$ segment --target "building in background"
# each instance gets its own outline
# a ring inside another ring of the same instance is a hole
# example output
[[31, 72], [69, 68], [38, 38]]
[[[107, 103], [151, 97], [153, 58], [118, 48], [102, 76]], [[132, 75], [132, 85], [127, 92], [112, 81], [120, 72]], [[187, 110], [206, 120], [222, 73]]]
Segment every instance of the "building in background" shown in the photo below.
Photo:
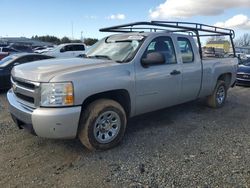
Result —
[[207, 48], [212, 48], [210, 47], [215, 48], [224, 49], [225, 54], [226, 53], [229, 53], [230, 51], [231, 45], [230, 47], [230, 42], [226, 40], [219, 40], [217, 41], [211, 41], [207, 42], [206, 47]]

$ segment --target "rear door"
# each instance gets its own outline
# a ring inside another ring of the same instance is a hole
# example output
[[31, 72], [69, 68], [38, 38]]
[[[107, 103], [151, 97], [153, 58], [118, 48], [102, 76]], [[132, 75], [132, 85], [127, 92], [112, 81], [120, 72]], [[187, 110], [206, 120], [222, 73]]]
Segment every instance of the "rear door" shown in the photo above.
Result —
[[182, 84], [180, 97], [180, 101], [183, 102], [189, 101], [193, 100], [197, 98], [200, 90], [202, 77], [202, 67], [198, 49], [195, 44], [193, 39], [188, 37], [177, 37], [178, 50], [180, 55], [181, 55], [182, 67]]
[[178, 103], [181, 89], [181, 81], [182, 77], [181, 72], [181, 66], [176, 55], [176, 50], [173, 44], [173, 39], [169, 36], [161, 36], [155, 38], [151, 41], [150, 41], [146, 50], [141, 58], [144, 58], [148, 53], [153, 52], [159, 52], [164, 54], [166, 60], [165, 64], [157, 65], [151, 65], [147, 67], [143, 67], [139, 61], [136, 66], [136, 114], [144, 113], [156, 110], [170, 106]]

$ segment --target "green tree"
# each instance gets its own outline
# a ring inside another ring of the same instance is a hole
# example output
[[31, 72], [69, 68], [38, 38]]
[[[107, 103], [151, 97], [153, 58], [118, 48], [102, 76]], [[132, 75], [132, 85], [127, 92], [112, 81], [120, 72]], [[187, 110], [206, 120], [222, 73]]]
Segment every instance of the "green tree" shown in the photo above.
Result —
[[91, 46], [97, 42], [99, 40], [95, 38], [86, 38], [85, 37], [84, 42], [87, 46]]
[[70, 43], [72, 41], [67, 37], [63, 37], [60, 42], [61, 43]]
[[[69, 43], [80, 43], [83, 41], [79, 40], [71, 40], [67, 37], [66, 36], [60, 39], [54, 36], [47, 35], [45, 36], [38, 36], [36, 35], [31, 37], [32, 39], [41, 41], [45, 42], [49, 42], [55, 44]], [[98, 40], [99, 39], [91, 38], [86, 38], [85, 37], [84, 42], [87, 46], [91, 46], [97, 42]]]
[[80, 40], [75, 39], [77, 40], [71, 40], [71, 43], [82, 43], [82, 41]]
[[55, 44], [60, 44], [60, 39], [54, 36], [48, 36], [50, 35], [42, 36], [38, 36], [36, 35], [31, 38], [33, 39], [45, 42], [49, 42]]

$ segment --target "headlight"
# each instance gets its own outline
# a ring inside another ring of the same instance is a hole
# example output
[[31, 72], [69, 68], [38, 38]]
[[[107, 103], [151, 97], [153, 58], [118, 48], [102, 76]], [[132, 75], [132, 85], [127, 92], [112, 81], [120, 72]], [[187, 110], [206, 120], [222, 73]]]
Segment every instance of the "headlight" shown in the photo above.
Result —
[[73, 85], [71, 82], [67, 82], [65, 83], [42, 83], [41, 86], [41, 106], [47, 107], [51, 107], [70, 106], [74, 104], [74, 96]]

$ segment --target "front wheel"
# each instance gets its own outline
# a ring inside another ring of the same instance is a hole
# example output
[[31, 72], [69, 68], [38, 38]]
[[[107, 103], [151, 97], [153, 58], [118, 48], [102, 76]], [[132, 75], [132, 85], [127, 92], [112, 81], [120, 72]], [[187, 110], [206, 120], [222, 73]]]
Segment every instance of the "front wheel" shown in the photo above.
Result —
[[124, 135], [126, 127], [127, 120], [126, 119], [126, 114], [124, 110], [120, 104], [115, 101], [107, 99], [101, 99], [95, 101], [89, 105], [82, 115], [80, 122], [80, 127], [78, 136], [80, 140], [84, 146], [91, 150], [104, 150], [109, 149], [115, 146], [120, 142]]
[[208, 106], [214, 108], [218, 108], [222, 107], [225, 103], [225, 102], [227, 95], [227, 88], [225, 82], [221, 80], [218, 80], [218, 81], [214, 90], [212, 94], [208, 97], [207, 102]]

